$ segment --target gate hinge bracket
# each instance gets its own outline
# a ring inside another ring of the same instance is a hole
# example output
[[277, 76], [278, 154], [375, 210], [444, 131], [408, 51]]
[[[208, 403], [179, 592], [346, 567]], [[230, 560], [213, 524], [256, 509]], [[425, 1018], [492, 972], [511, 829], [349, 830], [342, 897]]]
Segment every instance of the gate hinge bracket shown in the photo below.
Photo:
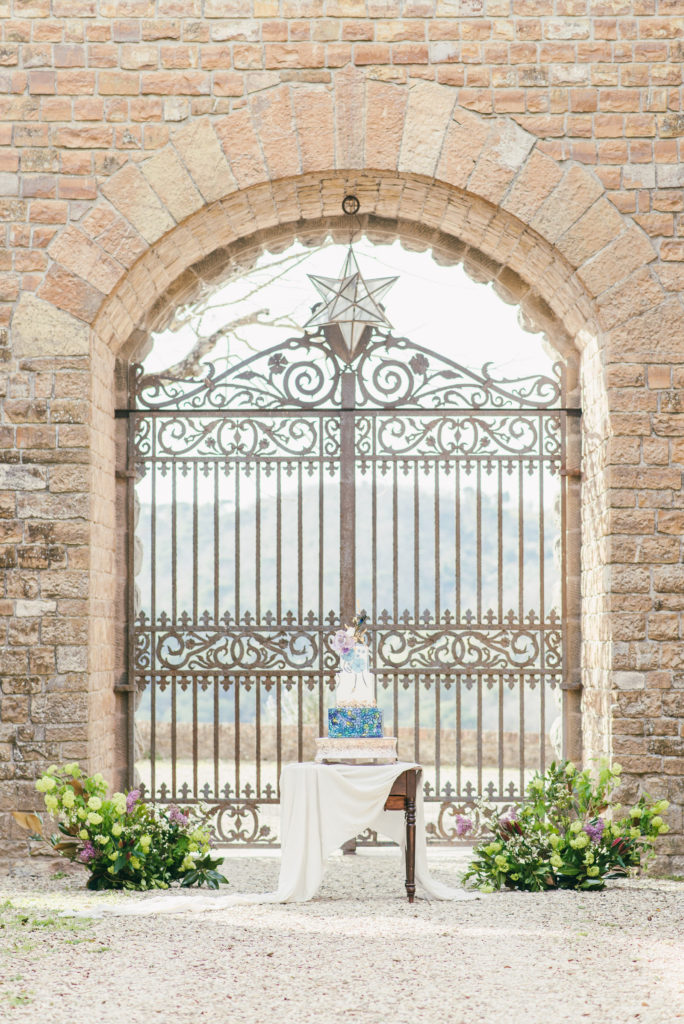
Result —
[[119, 682], [114, 683], [114, 693], [131, 693], [136, 691], [136, 686], [129, 683], [127, 675], [125, 673]]

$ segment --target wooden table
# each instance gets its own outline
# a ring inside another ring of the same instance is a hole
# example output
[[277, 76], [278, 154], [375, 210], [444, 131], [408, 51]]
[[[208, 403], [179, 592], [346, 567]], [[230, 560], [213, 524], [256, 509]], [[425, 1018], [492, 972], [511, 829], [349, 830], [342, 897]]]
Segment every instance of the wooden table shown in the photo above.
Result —
[[409, 903], [413, 903], [415, 896], [416, 813], [416, 795], [418, 780], [421, 769], [417, 768], [411, 768], [403, 772], [395, 781], [384, 805], [385, 811], [398, 810], [404, 810], [406, 822], [406, 848], [405, 852], [406, 866], [406, 880], [405, 885]]

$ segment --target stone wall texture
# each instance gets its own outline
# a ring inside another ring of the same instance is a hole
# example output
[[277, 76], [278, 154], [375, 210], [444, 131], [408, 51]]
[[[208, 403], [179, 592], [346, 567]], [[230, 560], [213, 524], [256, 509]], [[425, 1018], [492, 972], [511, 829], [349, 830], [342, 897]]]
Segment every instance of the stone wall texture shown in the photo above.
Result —
[[127, 362], [175, 306], [224, 274], [239, 255], [300, 240], [312, 244], [340, 226], [340, 198], [350, 189], [360, 197], [364, 230], [379, 241], [393, 237], [464, 267], [548, 335], [576, 372], [583, 406], [581, 480], [568, 483], [582, 526], [572, 571], [578, 606], [569, 627], [570, 728], [577, 743], [580, 709], [584, 759], [609, 753], [623, 764], [625, 800], [645, 789], [674, 803], [658, 867], [684, 874], [684, 648], [681, 635], [684, 592], [682, 473], [684, 469], [684, 153], [684, 2], [678, 0], [0, 0], [0, 520], [0, 853], [17, 848], [10, 810], [35, 806], [34, 777], [46, 763], [77, 758], [113, 776], [124, 766], [125, 681], [122, 559], [125, 426], [113, 419]]

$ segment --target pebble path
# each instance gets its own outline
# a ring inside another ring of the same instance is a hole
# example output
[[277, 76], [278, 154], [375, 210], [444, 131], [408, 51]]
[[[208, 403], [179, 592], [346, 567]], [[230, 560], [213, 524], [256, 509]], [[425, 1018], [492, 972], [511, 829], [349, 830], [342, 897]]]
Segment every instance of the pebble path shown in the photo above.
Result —
[[[60, 912], [146, 897], [138, 894], [91, 894], [84, 890], [85, 871], [61, 861], [19, 862], [0, 876], [0, 1020], [24, 1024], [151, 1024], [199, 1024], [457, 1024], [625, 1024], [671, 1024], [684, 1019], [684, 882], [645, 879], [614, 881], [603, 893], [501, 893], [457, 904], [404, 900], [398, 851], [361, 851], [354, 857], [333, 856], [319, 897], [306, 904], [246, 906], [198, 914], [82, 919], [58, 916]], [[276, 854], [229, 854], [223, 868], [231, 883], [229, 891], [265, 891], [275, 888], [279, 869]], [[430, 851], [430, 867], [436, 877], [453, 886], [463, 865], [463, 853]]]

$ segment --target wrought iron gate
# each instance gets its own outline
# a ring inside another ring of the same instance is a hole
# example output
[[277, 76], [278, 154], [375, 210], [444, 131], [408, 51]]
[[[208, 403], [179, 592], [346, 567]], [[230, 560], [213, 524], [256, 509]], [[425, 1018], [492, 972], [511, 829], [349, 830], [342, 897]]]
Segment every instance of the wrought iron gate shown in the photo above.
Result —
[[290, 340], [219, 373], [211, 366], [203, 379], [182, 381], [146, 375], [138, 365], [132, 369], [129, 432], [129, 648], [131, 768], [149, 799], [206, 804], [221, 843], [274, 843], [280, 769], [287, 760], [312, 758], [314, 737], [323, 733], [338, 660], [327, 645], [330, 634], [361, 608], [367, 610], [379, 703], [402, 756], [423, 762], [429, 838], [436, 843], [456, 840], [454, 814], [480, 794], [504, 804], [519, 795], [528, 776], [558, 751], [564, 662], [566, 497], [563, 477], [567, 413], [561, 375], [505, 381], [471, 370], [401, 338], [368, 330], [354, 358], [347, 363], [325, 333]]

